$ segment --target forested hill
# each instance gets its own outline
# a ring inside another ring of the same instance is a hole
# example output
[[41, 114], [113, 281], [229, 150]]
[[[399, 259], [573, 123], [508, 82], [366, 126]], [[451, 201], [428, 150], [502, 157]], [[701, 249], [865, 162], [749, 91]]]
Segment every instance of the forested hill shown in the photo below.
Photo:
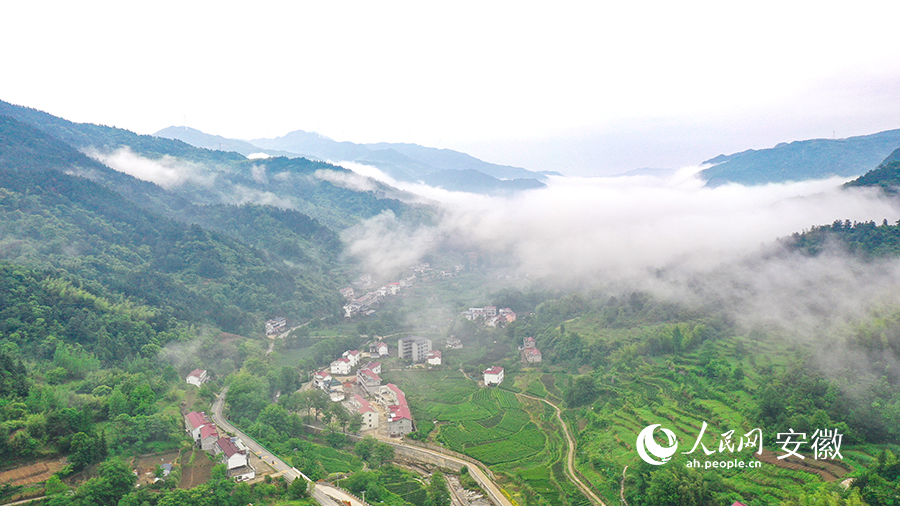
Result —
[[892, 130], [874, 134], [843, 139], [816, 139], [783, 143], [769, 149], [749, 150], [730, 155], [721, 155], [702, 163], [715, 165], [701, 172], [701, 176], [707, 180], [707, 186], [717, 186], [729, 183], [753, 185], [775, 182], [797, 181], [838, 176], [852, 177], [864, 173], [900, 146], [900, 130]]
[[[0, 253], [3, 259], [27, 266], [56, 269], [75, 279], [98, 286], [113, 296], [154, 307], [189, 322], [209, 321], [228, 331], [253, 331], [267, 315], [280, 314], [296, 318], [332, 313], [338, 302], [335, 287], [323, 259], [335, 256], [340, 246], [332, 232], [299, 213], [266, 207], [200, 206], [186, 204], [184, 210], [218, 227], [252, 241], [265, 234], [284, 229], [283, 240], [268, 241], [273, 253], [257, 249], [227, 235], [166, 218], [141, 207], [105, 186], [70, 173], [111, 171], [71, 147], [9, 117], [0, 117]], [[301, 267], [287, 265], [283, 259], [291, 259]]]
[[870, 171], [856, 179], [845, 184], [845, 187], [858, 187], [875, 186], [880, 187], [886, 192], [890, 194], [896, 194], [900, 185], [900, 147], [887, 157], [877, 168]]
[[[275, 158], [264, 160], [250, 160], [237, 153], [198, 148], [177, 140], [138, 134], [118, 128], [71, 122], [40, 111], [0, 101], [0, 115], [7, 115], [75, 148], [101, 158], [108, 157], [110, 166], [119, 171], [99, 170], [82, 174], [114, 190], [138, 204], [175, 219], [181, 219], [183, 202], [206, 205], [222, 204], [268, 203], [302, 212], [334, 230], [344, 228], [388, 210], [405, 220], [429, 220], [433, 211], [425, 206], [407, 204], [401, 201], [409, 196], [392, 187], [356, 176], [364, 183], [351, 188], [340, 182], [354, 175], [350, 171], [327, 163], [300, 158]], [[144, 184], [133, 178], [124, 178], [121, 170], [165, 186], [165, 191]]]
[[815, 226], [808, 230], [801, 233], [795, 233], [782, 241], [789, 249], [800, 251], [812, 255], [817, 255], [826, 251], [830, 248], [844, 249], [865, 258], [900, 255], [900, 224], [889, 225], [886, 219], [880, 226], [873, 222], [854, 222], [837, 220], [831, 225]]

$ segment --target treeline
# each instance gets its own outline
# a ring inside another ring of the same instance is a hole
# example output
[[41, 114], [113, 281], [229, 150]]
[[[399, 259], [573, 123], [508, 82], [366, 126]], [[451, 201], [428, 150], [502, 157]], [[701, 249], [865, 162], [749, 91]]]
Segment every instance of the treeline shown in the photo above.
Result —
[[864, 258], [889, 257], [900, 255], [900, 222], [891, 226], [885, 218], [880, 226], [873, 221], [863, 222], [855, 222], [836, 220], [832, 225], [816, 226], [801, 233], [795, 233], [781, 241], [789, 250], [798, 251], [814, 256], [825, 252], [832, 248], [840, 250], [845, 250], [853, 254], [857, 254]]

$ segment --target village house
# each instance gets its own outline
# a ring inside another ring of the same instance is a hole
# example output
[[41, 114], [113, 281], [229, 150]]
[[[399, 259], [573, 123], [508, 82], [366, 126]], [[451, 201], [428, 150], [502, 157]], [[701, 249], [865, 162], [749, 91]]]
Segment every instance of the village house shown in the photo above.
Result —
[[228, 477], [240, 481], [252, 479], [255, 477], [255, 469], [249, 465], [248, 456], [248, 451], [237, 438], [232, 439], [226, 437], [222, 437], [217, 440], [214, 447], [214, 452], [226, 467]]
[[325, 390], [330, 389], [330, 384], [332, 380], [332, 376], [326, 371], [322, 370], [323, 371], [319, 371], [313, 375], [313, 386], [320, 389]]
[[345, 299], [350, 300], [354, 298], [354, 289], [351, 287], [347, 287], [340, 289], [340, 293]]
[[426, 359], [426, 363], [433, 366], [438, 366], [442, 364], [442, 352], [439, 350], [433, 350], [428, 353]]
[[535, 348], [532, 348], [523, 350], [523, 357], [526, 363], [542, 363], [542, 354], [539, 349]]
[[206, 370], [196, 369], [187, 375], [186, 382], [189, 384], [199, 387], [209, 379], [209, 377]]
[[460, 339], [452, 337], [446, 340], [446, 348], [453, 349], [462, 349], [463, 345]]
[[202, 450], [209, 452], [214, 451], [215, 442], [220, 438], [216, 425], [212, 424], [201, 426], [199, 437], [197, 438], [197, 442]]
[[370, 395], [380, 387], [382, 380], [379, 375], [370, 369], [363, 369], [357, 372], [357, 385]]
[[379, 362], [375, 362], [369, 361], [364, 367], [363, 365], [363, 369], [367, 369], [377, 374], [381, 374], [382, 372], [382, 364]]
[[432, 348], [432, 343], [430, 339], [413, 336], [408, 336], [398, 339], [398, 355], [400, 358], [410, 360], [415, 363], [424, 361], [428, 353]]
[[373, 408], [369, 402], [359, 395], [354, 395], [350, 402], [356, 410], [362, 417], [362, 421], [361, 430], [366, 430], [378, 428], [379, 424], [378, 421], [379, 419], [377, 411]]
[[412, 417], [404, 393], [395, 385], [390, 383], [381, 388], [376, 398], [386, 406], [388, 410], [388, 434], [392, 437], [401, 437], [413, 431], [414, 429]]
[[200, 412], [192, 411], [185, 416], [185, 423], [186, 431], [190, 433], [192, 439], [196, 442], [200, 437], [202, 427], [210, 425], [214, 425], [209, 419], [205, 413], [206, 412]]
[[360, 360], [360, 351], [356, 350], [349, 350], [344, 352], [342, 356], [348, 359], [352, 368], [358, 365]]
[[286, 317], [276, 317], [276, 318], [266, 321], [266, 335], [269, 336], [277, 334], [283, 330], [286, 326]]
[[348, 358], [344, 357], [334, 361], [330, 365], [330, 370], [331, 374], [345, 376], [351, 373], [351, 362]]
[[522, 356], [522, 360], [527, 363], [540, 363], [542, 360], [542, 355], [540, 351], [536, 346], [536, 343], [534, 337], [526, 337], [523, 341], [523, 345], [518, 348]]
[[483, 371], [484, 377], [484, 382], [485, 386], [499, 385], [503, 381], [504, 377], [504, 369], [499, 366], [494, 366]]

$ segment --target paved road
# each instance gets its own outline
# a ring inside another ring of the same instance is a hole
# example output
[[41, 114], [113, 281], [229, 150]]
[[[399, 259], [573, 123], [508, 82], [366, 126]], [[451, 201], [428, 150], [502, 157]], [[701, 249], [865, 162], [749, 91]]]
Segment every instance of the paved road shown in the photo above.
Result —
[[[212, 417], [214, 422], [222, 429], [239, 437], [248, 448], [260, 457], [264, 457], [264, 461], [274, 469], [290, 483], [295, 479], [303, 479], [309, 482], [310, 480], [299, 471], [286, 463], [228, 422], [222, 414], [225, 398], [228, 388], [226, 387], [219, 395], [213, 404]], [[311, 495], [318, 503], [324, 506], [342, 506], [336, 501], [326, 492], [325, 487], [317, 485], [313, 487]], [[354, 501], [354, 506], [366, 506], [358, 501]]]
[[590, 500], [597, 505], [606, 506], [604, 502], [588, 487], [580, 480], [576, 473], [574, 464], [576, 447], [575, 441], [562, 417], [561, 410], [558, 406], [545, 399], [536, 397], [522, 393], [517, 394], [518, 395], [531, 399], [543, 402], [553, 407], [556, 411], [557, 417], [563, 429], [568, 444], [566, 473], [569, 478], [581, 491]]

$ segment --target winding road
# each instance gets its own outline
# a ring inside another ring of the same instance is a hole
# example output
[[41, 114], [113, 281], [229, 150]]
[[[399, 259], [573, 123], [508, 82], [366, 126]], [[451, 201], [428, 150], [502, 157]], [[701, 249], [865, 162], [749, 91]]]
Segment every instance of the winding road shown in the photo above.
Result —
[[[289, 482], [299, 478], [311, 482], [303, 473], [288, 464], [227, 421], [223, 415], [224, 400], [228, 389], [226, 386], [218, 396], [212, 406], [212, 418], [216, 425], [225, 431], [241, 438], [245, 446], [258, 456], [264, 456], [264, 462], [273, 468]], [[370, 506], [347, 492], [339, 488], [323, 482], [313, 483], [310, 494], [321, 506], [342, 506], [342, 501], [349, 501], [352, 506]]]
[[575, 468], [575, 458], [576, 446], [575, 441], [562, 417], [561, 409], [550, 401], [523, 393], [519, 393], [515, 395], [543, 402], [553, 407], [556, 411], [557, 417], [563, 429], [567, 442], [568, 449], [567, 454], [567, 465], [565, 469], [567, 477], [573, 482], [590, 501], [596, 505], [603, 506], [607, 505], [577, 476]]

